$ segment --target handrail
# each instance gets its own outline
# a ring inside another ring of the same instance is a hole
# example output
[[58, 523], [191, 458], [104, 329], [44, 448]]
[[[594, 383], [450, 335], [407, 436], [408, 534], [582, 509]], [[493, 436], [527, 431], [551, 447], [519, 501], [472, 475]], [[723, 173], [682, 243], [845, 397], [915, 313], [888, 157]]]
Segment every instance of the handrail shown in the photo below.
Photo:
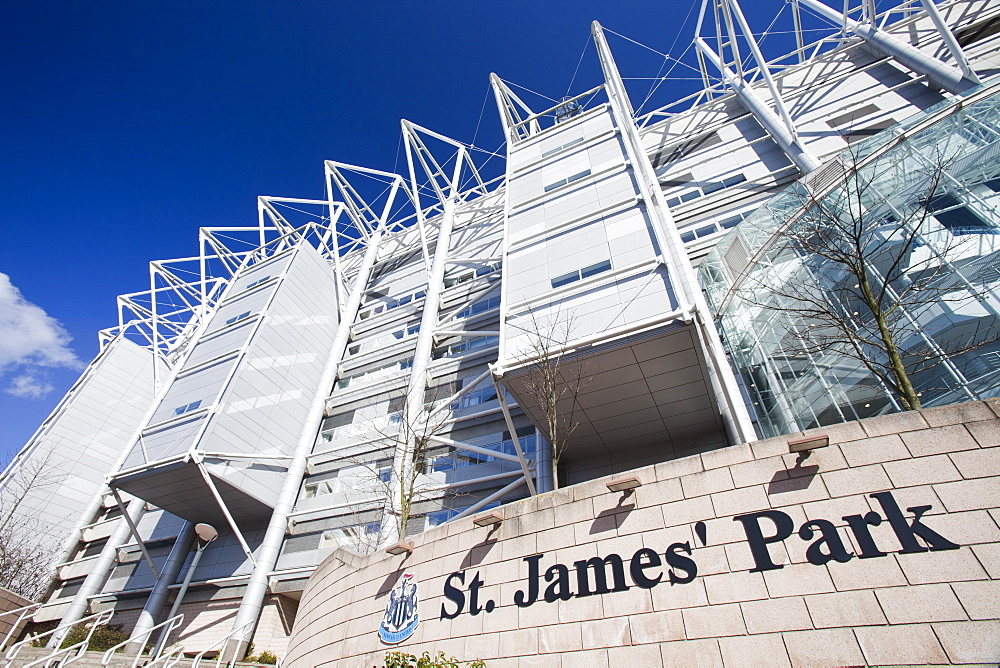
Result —
[[219, 654], [215, 663], [216, 668], [220, 667], [226, 650], [231, 640], [244, 634], [243, 633], [255, 622], [251, 621], [231, 632], [217, 644], [213, 645], [197, 654], [192, 661], [191, 668], [199, 668], [201, 660], [205, 654], [218, 648]]
[[[60, 660], [59, 665], [64, 665], [81, 657], [86, 650], [90, 639], [96, 627], [110, 620], [114, 614], [114, 609], [109, 609], [83, 618], [76, 621], [62, 624], [55, 628], [28, 639], [23, 640], [11, 646], [3, 656], [5, 666], [11, 666], [14, 659], [21, 649], [30, 643], [92, 620], [89, 631], [83, 641], [66, 648], [57, 648], [43, 658], [29, 664], [24, 668], [44, 662], [48, 663], [56, 656], [60, 654], [67, 654], [66, 658]], [[69, 655], [75, 650], [77, 654], [70, 659]]]
[[158, 657], [145, 664], [145, 668], [154, 668], [160, 666], [163, 668], [171, 668], [179, 663], [183, 658], [184, 649], [179, 645], [174, 645]]
[[[179, 614], [150, 628], [135, 638], [130, 638], [108, 649], [102, 656], [101, 665], [105, 666], [109, 665], [115, 653], [129, 644], [138, 644], [139, 648], [132, 663], [132, 668], [136, 668], [140, 660], [143, 656], [145, 646], [152, 632], [162, 627], [167, 627], [164, 632], [165, 638], [183, 621], [184, 615]], [[154, 656], [150, 657], [155, 661], [159, 659], [162, 651], [163, 643], [158, 645]]]

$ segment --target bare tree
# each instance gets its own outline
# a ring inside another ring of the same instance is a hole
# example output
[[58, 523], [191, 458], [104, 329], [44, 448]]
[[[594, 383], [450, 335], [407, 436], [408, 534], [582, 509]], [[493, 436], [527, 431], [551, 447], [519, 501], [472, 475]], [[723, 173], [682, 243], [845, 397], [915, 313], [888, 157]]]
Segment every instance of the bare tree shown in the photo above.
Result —
[[50, 467], [51, 452], [38, 453], [7, 468], [7, 474], [0, 481], [0, 586], [31, 600], [36, 600], [45, 590], [51, 579], [51, 568], [56, 545], [43, 520], [35, 510], [30, 507], [29, 497], [58, 483], [60, 478]]
[[801, 215], [783, 231], [780, 240], [742, 285], [741, 298], [776, 315], [784, 322], [785, 355], [840, 355], [856, 360], [881, 381], [905, 411], [921, 409], [921, 394], [913, 379], [950, 359], [997, 340], [997, 318], [986, 310], [944, 334], [928, 330], [927, 322], [948, 310], [953, 313], [974, 301], [972, 289], [953, 269], [952, 262], [960, 259], [976, 235], [997, 233], [955, 196], [948, 173], [949, 159], [938, 150], [933, 159], [903, 151], [906, 147], [894, 149], [875, 159], [866, 159], [854, 148], [825, 169], [844, 170], [841, 184], [828, 193], [817, 194], [811, 187], [800, 187], [786, 209], [798, 209]]
[[[393, 535], [403, 540], [420, 503], [434, 499], [447, 499], [460, 495], [453, 489], [443, 488], [426, 474], [435, 450], [449, 447], [434, 443], [433, 437], [443, 434], [448, 428], [451, 412], [448, 405], [442, 405], [440, 395], [452, 396], [452, 384], [426, 390], [424, 398], [425, 402], [418, 414], [410, 416], [404, 394], [392, 397], [389, 402], [388, 414], [363, 422], [368, 432], [376, 435], [373, 451], [346, 459], [347, 466], [341, 470], [338, 479], [350, 508], [352, 525], [342, 529], [346, 546], [368, 554], [377, 550]], [[350, 502], [353, 493], [367, 496], [365, 501]], [[394, 458], [403, 465], [394, 468]]]
[[[451, 412], [448, 405], [439, 405], [442, 400], [441, 394], [451, 395], [444, 386], [425, 390], [424, 404], [417, 414], [412, 415], [405, 398], [401, 398], [402, 407], [398, 414], [398, 419], [393, 421], [398, 427], [398, 431], [387, 430], [383, 435], [384, 440], [393, 445], [402, 463], [386, 480], [384, 475], [378, 478], [384, 482], [386, 498], [394, 499], [392, 505], [396, 536], [403, 541], [417, 503], [442, 493], [425, 474], [425, 468], [430, 451], [435, 447], [433, 437], [442, 435], [448, 428]], [[455, 494], [451, 491], [446, 496]]]
[[524, 406], [528, 411], [537, 410], [543, 423], [542, 427], [551, 447], [553, 488], [558, 488], [558, 468], [560, 460], [566, 451], [571, 437], [579, 426], [582, 410], [578, 400], [592, 380], [585, 361], [567, 359], [567, 345], [575, 328], [576, 319], [573, 313], [566, 313], [558, 309], [543, 322], [534, 310], [528, 310], [529, 328], [526, 332], [527, 343], [521, 351], [521, 357], [528, 362], [528, 370], [519, 383], [529, 406]]

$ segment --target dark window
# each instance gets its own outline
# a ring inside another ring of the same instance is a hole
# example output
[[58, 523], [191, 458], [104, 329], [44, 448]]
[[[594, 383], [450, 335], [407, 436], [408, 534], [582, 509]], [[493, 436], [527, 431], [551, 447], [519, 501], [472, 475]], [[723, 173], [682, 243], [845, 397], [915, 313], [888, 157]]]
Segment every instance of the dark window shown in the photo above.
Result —
[[579, 280], [579, 272], [577, 271], [571, 273], [562, 275], [551, 280], [551, 284], [554, 289], [562, 286]]
[[610, 260], [606, 260], [576, 271], [565, 274], [550, 280], [554, 289], [577, 281], [606, 271], [609, 271], [612, 267]]
[[961, 200], [949, 193], [933, 198], [928, 207], [940, 224], [957, 236], [971, 234], [997, 234], [998, 230], [983, 220], [964, 204]]
[[175, 416], [178, 416], [194, 410], [200, 407], [202, 400], [198, 400], [189, 404], [175, 408]]
[[876, 135], [895, 124], [894, 119], [888, 119], [878, 122], [866, 127], [847, 131], [842, 135], [844, 139], [850, 143], [864, 138]]
[[1000, 16], [996, 16], [968, 27], [955, 31], [955, 36], [957, 40], [963, 48], [1000, 32]]
[[586, 267], [580, 270], [581, 277], [586, 278], [610, 270], [612, 266], [610, 260], [608, 260]]
[[850, 124], [859, 119], [875, 113], [879, 111], [879, 107], [873, 104], [869, 104], [827, 120], [827, 124], [831, 127], [838, 127], [846, 124]]
[[325, 419], [322, 424], [321, 430], [324, 431], [347, 425], [352, 424], [355, 412], [355, 410], [352, 410], [331, 416]]

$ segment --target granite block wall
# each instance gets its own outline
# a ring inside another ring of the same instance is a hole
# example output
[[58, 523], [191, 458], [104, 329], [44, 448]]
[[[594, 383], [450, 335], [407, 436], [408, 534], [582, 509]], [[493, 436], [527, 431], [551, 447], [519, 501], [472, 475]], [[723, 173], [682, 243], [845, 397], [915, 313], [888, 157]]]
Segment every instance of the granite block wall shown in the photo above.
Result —
[[[1000, 402], [991, 400], [869, 419], [708, 452], [569, 487], [499, 508], [504, 522], [493, 528], [476, 526], [469, 517], [418, 535], [412, 554], [360, 556], [338, 549], [318, 568], [303, 592], [285, 666], [381, 666], [387, 650], [444, 652], [463, 660], [484, 659], [489, 668], [521, 666], [802, 665], [998, 664], [1000, 650]], [[419, 623], [411, 636], [396, 646], [383, 644], [377, 632], [388, 602], [406, 573], [417, 583]], [[830, 443], [805, 455], [789, 453], [788, 441], [824, 435]], [[643, 484], [629, 493], [610, 492], [607, 481], [634, 475]]]
[[[17, 635], [21, 632], [24, 622], [18, 623], [20, 613], [12, 613], [16, 610], [25, 606], [29, 605], [33, 602], [0, 586], [0, 644], [10, 633], [11, 641], [7, 643], [7, 647], [13, 642]], [[11, 632], [16, 623], [20, 627]]]

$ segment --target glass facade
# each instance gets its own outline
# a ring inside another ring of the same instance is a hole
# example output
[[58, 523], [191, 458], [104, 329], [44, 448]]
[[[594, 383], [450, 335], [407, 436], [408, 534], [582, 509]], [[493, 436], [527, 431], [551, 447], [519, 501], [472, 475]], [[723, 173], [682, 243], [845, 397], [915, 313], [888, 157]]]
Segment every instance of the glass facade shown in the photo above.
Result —
[[923, 407], [1000, 395], [1000, 160], [1000, 96], [993, 87], [941, 104], [865, 140], [774, 197], [724, 238], [700, 265], [700, 276], [764, 437], [901, 410], [907, 405], [888, 355], [893, 346]]

